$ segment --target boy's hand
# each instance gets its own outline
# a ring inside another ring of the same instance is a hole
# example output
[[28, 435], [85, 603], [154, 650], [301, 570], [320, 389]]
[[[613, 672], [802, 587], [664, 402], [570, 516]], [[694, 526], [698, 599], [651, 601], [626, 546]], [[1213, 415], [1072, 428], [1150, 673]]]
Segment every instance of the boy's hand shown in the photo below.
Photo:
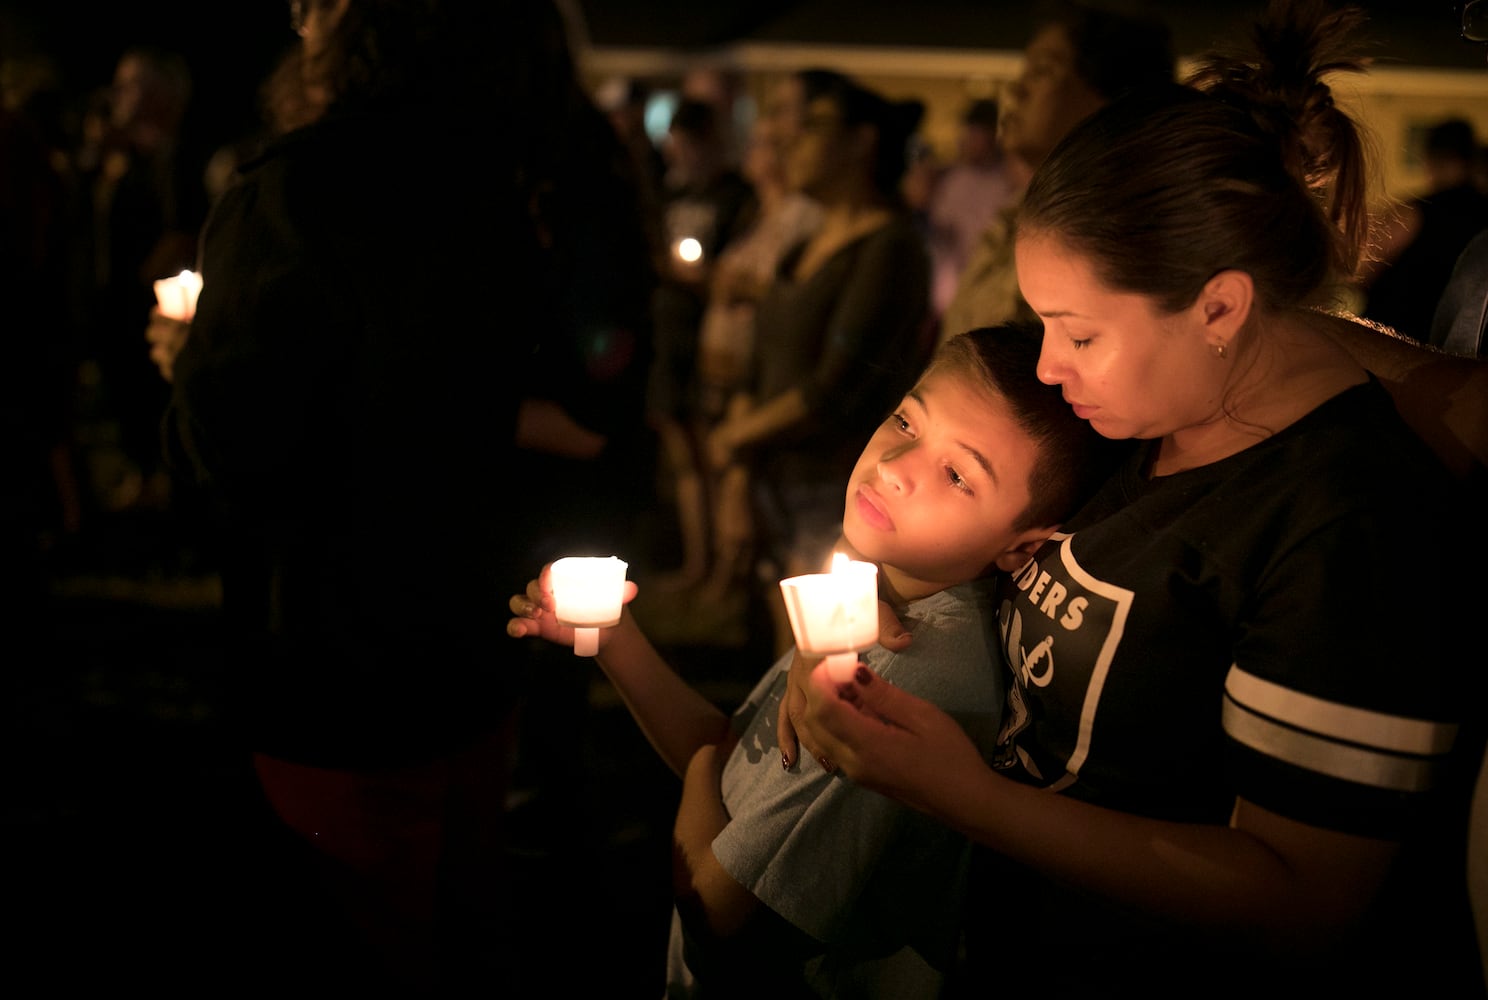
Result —
[[[506, 629], [508, 635], [514, 638], [534, 636], [557, 644], [573, 646], [575, 628], [560, 625], [556, 618], [551, 579], [551, 562], [543, 566], [538, 578], [528, 582], [525, 593], [511, 596], [508, 606], [515, 617], [509, 620]], [[624, 585], [623, 603], [627, 604], [638, 594], [638, 586], [628, 579]], [[601, 650], [605, 645], [615, 628], [602, 628], [598, 631]]]
[[[813, 672], [823, 658], [809, 657], [797, 650], [792, 653], [785, 694], [782, 699], [777, 720], [777, 739], [782, 755], [782, 767], [789, 771], [797, 765], [801, 742], [797, 721], [803, 718], [806, 708], [806, 690]], [[912, 634], [905, 628], [890, 604], [879, 601], [879, 644], [891, 652], [899, 652], [909, 646]], [[804, 748], [827, 771], [835, 770], [832, 761], [808, 742]]]

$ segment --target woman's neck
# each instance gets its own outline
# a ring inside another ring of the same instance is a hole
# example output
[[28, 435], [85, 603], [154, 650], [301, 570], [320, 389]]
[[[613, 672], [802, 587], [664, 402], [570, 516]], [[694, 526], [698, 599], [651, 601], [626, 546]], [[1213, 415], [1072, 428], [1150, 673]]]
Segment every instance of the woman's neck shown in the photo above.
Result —
[[1318, 317], [1300, 313], [1289, 313], [1255, 329], [1247, 346], [1233, 358], [1234, 374], [1225, 386], [1220, 409], [1212, 419], [1166, 435], [1159, 443], [1151, 463], [1150, 474], [1159, 477], [1217, 462], [1240, 452], [1292, 425], [1334, 396], [1367, 380], [1367, 374], [1325, 331]]

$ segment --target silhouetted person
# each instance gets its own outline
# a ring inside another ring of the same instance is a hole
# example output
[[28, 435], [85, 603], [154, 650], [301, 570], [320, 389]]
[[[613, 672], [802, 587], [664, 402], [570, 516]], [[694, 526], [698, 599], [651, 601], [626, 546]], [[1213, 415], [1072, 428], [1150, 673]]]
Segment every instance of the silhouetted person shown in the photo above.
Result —
[[1477, 146], [1473, 125], [1464, 119], [1452, 119], [1436, 124], [1427, 134], [1425, 157], [1429, 191], [1400, 205], [1381, 233], [1378, 259], [1363, 271], [1367, 297], [1363, 315], [1418, 341], [1430, 340], [1433, 315], [1460, 254], [1476, 234], [1488, 227], [1488, 195], [1473, 183], [1472, 168]]
[[185, 345], [174, 360], [171, 426], [179, 453], [220, 508], [232, 714], [275, 822], [302, 865], [265, 894], [264, 932], [303, 919], [315, 929], [314, 966], [302, 971], [272, 947], [252, 956], [252, 973], [277, 984], [288, 971], [323, 985], [412, 996], [462, 989], [502, 991], [516, 982], [502, 818], [520, 671], [491, 655], [515, 561], [527, 557], [532, 527], [511, 521], [510, 477], [522, 447], [563, 447], [571, 414], [523, 398], [556, 381], [573, 356], [553, 335], [554, 231], [566, 232], [558, 199], [592, 152], [562, 16], [549, 0], [307, 0], [292, 7], [302, 39], [302, 84], [313, 119], [275, 140], [221, 195], [202, 237], [202, 291]]

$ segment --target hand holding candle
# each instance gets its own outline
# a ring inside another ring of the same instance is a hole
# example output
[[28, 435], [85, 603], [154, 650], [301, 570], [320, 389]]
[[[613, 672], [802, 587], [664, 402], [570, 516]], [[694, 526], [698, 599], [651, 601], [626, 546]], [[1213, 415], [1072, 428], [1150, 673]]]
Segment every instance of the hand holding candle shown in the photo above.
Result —
[[612, 557], [564, 557], [553, 562], [549, 571], [556, 618], [561, 625], [575, 628], [574, 651], [576, 655], [593, 656], [598, 653], [598, 629], [619, 624], [624, 596], [627, 562]]
[[197, 299], [203, 283], [200, 275], [193, 271], [183, 270], [177, 276], [156, 280], [153, 286], [161, 314], [184, 323], [193, 320]]
[[869, 562], [855, 561], [838, 552], [833, 557], [832, 572], [795, 576], [781, 581], [780, 585], [797, 647], [804, 655], [824, 657], [831, 677], [840, 683], [848, 680], [856, 666], [858, 653], [872, 647], [878, 640], [877, 566]]

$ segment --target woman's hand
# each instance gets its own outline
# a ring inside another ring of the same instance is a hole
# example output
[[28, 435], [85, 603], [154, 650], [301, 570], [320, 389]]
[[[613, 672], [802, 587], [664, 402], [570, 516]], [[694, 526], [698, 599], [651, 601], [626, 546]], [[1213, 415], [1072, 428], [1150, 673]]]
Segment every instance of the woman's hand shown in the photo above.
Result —
[[145, 335], [150, 346], [149, 355], [167, 382], [173, 381], [173, 363], [186, 341], [192, 325], [188, 322], [168, 317], [161, 313], [158, 307], [152, 307]]
[[[524, 593], [511, 596], [508, 607], [515, 617], [509, 620], [506, 629], [508, 635], [514, 638], [535, 636], [560, 645], [573, 646], [575, 628], [560, 625], [556, 617], [551, 580], [551, 562], [543, 566], [538, 578], [529, 581]], [[627, 604], [638, 594], [638, 587], [633, 581], [625, 580], [622, 603]], [[600, 649], [604, 648], [616, 628], [598, 628]]]
[[988, 765], [964, 729], [948, 714], [930, 702], [906, 692], [885, 681], [860, 663], [850, 680], [838, 683], [824, 669], [810, 673], [803, 692], [805, 705], [794, 721], [803, 741], [853, 781], [936, 816], [946, 804], [956, 802], [964, 783], [985, 774]]
[[[803, 727], [802, 722], [807, 706], [807, 693], [811, 677], [823, 659], [807, 656], [796, 649], [792, 656], [786, 688], [777, 719], [777, 738], [782, 754], [782, 767], [789, 770], [796, 765], [801, 746], [828, 771], [834, 770], [834, 759], [820, 748], [807, 726]], [[892, 652], [903, 651], [910, 643], [912, 635], [902, 624], [890, 604], [879, 601], [879, 644]]]

